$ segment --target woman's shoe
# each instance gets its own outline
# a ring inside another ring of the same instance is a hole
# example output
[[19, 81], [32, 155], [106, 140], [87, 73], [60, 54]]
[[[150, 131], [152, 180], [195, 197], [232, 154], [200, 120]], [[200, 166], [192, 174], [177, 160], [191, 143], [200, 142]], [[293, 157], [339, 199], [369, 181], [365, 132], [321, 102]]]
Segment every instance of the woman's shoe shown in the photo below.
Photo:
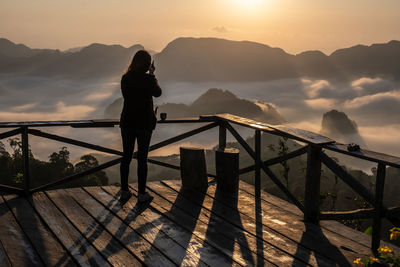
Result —
[[120, 194], [120, 199], [124, 201], [130, 199], [130, 198], [132, 195], [131, 191], [127, 190], [120, 190], [121, 196]]
[[141, 202], [139, 203], [148, 202], [152, 201], [154, 197], [147, 192], [143, 193], [144, 194], [140, 193], [138, 195], [138, 201]]

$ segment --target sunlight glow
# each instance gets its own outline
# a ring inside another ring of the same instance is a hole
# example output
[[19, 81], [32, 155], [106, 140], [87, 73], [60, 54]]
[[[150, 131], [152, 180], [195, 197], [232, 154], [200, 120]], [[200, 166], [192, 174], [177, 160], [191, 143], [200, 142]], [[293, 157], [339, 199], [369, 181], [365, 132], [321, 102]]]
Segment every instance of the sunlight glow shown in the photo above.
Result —
[[252, 9], [257, 10], [255, 9], [260, 8], [261, 4], [263, 4], [263, 3], [268, 1], [266, 0], [236, 0], [236, 1], [240, 8]]
[[231, 1], [233, 0], [226, 0], [230, 2], [233, 7], [234, 5], [233, 11], [238, 15], [239, 13], [242, 17], [242, 18], [247, 20], [250, 19], [255, 19], [259, 18], [260, 15], [265, 16], [266, 16], [267, 12], [268, 14], [273, 10], [277, 11], [276, 10], [273, 6], [275, 5], [272, 3], [276, 1], [274, 0], [237, 0]]

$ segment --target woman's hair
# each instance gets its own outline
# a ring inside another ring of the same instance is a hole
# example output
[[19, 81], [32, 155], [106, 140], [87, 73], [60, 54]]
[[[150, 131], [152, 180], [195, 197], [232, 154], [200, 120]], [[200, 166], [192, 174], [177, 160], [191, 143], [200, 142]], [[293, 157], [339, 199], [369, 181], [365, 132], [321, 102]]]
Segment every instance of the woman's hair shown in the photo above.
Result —
[[131, 63], [128, 68], [126, 72], [127, 73], [131, 71], [134, 71], [140, 73], [144, 73], [149, 70], [149, 68], [151, 64], [151, 55], [145, 50], [139, 50], [134, 56]]

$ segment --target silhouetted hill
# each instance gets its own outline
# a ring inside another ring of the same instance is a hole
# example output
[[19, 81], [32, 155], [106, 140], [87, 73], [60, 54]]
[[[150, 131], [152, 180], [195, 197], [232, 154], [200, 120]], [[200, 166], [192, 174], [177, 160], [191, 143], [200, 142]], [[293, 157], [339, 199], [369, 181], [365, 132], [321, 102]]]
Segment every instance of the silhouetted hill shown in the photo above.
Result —
[[125, 48], [119, 45], [92, 44], [74, 53], [64, 53], [55, 60], [35, 70], [33, 74], [44, 76], [61, 76], [65, 75], [78, 78], [108, 77], [113, 74], [122, 74], [129, 64], [134, 53], [143, 48], [141, 45], [135, 45], [128, 48]]
[[348, 118], [348, 116], [343, 112], [341, 112], [336, 110], [332, 110], [323, 114], [321, 133], [330, 133], [336, 135], [354, 134], [358, 134], [358, 131], [356, 123]]
[[357, 76], [375, 76], [379, 75], [388, 76], [398, 79], [400, 78], [400, 70], [399, 66], [400, 54], [400, 41], [394, 41], [394, 40], [384, 44], [375, 44], [368, 46], [359, 45], [344, 49], [340, 49], [331, 54], [330, 58], [332, 63], [345, 73], [348, 73]]
[[31, 75], [49, 77], [55, 76], [59, 77], [76, 79], [105, 78], [121, 75], [128, 65], [134, 53], [144, 47], [140, 45], [134, 45], [128, 48], [117, 45], [92, 44], [82, 48], [70, 51], [60, 52], [59, 50], [39, 49], [31, 49], [27, 46], [14, 44], [6, 39], [0, 39], [0, 73], [26, 74]]
[[296, 76], [296, 71], [293, 66], [292, 61], [293, 56], [286, 53], [281, 48], [272, 48], [266, 45], [258, 43], [246, 41], [232, 41], [214, 38], [178, 38], [167, 45], [159, 54], [155, 55], [155, 60], [159, 68], [157, 73], [161, 79], [176, 80], [200, 81], [205, 80], [238, 80], [242, 81], [253, 80], [269, 80], [292, 77]]
[[252, 80], [270, 80], [284, 78], [295, 78], [305, 76], [328, 79], [334, 79], [353, 78], [365, 76], [385, 76], [391, 78], [400, 78], [400, 72], [398, 65], [400, 58], [400, 41], [394, 41], [384, 44], [376, 44], [369, 46], [356, 46], [338, 50], [328, 56], [319, 51], [306, 51], [295, 56], [288, 54], [281, 49], [253, 42], [243, 41], [239, 42], [213, 38], [178, 38], [167, 45], [165, 49], [155, 56], [159, 67], [159, 74], [162, 79], [195, 81], [200, 80], [237, 80], [241, 81]]
[[[268, 103], [263, 103], [259, 102], [255, 103], [251, 101], [237, 98], [235, 95], [228, 91], [212, 88], [202, 95], [191, 104], [190, 105], [170, 103], [160, 105], [158, 111], [159, 113], [163, 112], [167, 113], [169, 118], [183, 117], [188, 116], [197, 116], [205, 114], [226, 113], [230, 113], [236, 115], [254, 119], [260, 121], [275, 124], [283, 123], [285, 120], [279, 113], [274, 106]], [[107, 107], [105, 111], [105, 117], [110, 118], [118, 118], [122, 109], [123, 100], [120, 97]]]
[[328, 76], [331, 74], [335, 74], [337, 76], [342, 76], [337, 66], [334, 66], [330, 60], [330, 57], [319, 51], [306, 51], [295, 56], [294, 63], [295, 67], [298, 71], [298, 76], [302, 76], [323, 77]]
[[340, 142], [345, 143], [356, 143], [365, 148], [365, 142], [359, 133], [358, 128], [356, 122], [352, 120], [343, 112], [335, 110], [328, 111], [323, 116], [321, 127], [321, 134], [328, 136]]
[[32, 49], [22, 44], [16, 44], [4, 38], [0, 38], [0, 55], [1, 55], [12, 58], [24, 57], [28, 57], [41, 53], [55, 51], [57, 50], [45, 49]]
[[29, 72], [36, 69], [47, 62], [53, 60], [60, 54], [60, 50], [42, 49], [32, 49], [22, 44], [16, 44], [4, 38], [0, 38], [0, 73], [24, 73]]
[[[308, 51], [295, 55], [291, 55], [279, 48], [273, 48], [267, 45], [248, 41], [233, 41], [215, 38], [179, 38], [169, 43], [160, 53], [154, 55], [159, 78], [164, 81], [262, 81], [289, 78], [309, 77], [325, 79], [352, 79], [365, 76], [374, 77], [380, 76], [389, 78], [400, 79], [400, 71], [398, 65], [400, 58], [400, 42], [396, 41], [368, 46], [359, 45], [352, 47], [338, 50], [328, 56], [318, 51]], [[93, 44], [83, 48], [62, 52], [58, 50], [40, 49], [33, 49], [21, 44], [15, 44], [4, 38], [0, 40], [0, 73], [18, 73], [42, 76], [58, 76], [70, 78], [102, 78], [114, 77], [121, 74], [126, 68], [134, 52], [144, 47], [137, 45], [127, 48], [117, 45]]]

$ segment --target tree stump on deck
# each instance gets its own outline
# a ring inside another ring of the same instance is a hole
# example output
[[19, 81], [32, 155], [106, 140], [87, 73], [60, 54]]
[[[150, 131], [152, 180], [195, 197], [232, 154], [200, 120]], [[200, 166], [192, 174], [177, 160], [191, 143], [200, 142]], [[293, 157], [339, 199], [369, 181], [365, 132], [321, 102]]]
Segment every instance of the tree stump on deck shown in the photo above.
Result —
[[182, 188], [188, 189], [200, 192], [205, 192], [208, 186], [208, 182], [206, 166], [205, 155], [204, 149], [199, 148], [187, 147], [180, 147], [180, 164], [181, 170]]
[[238, 191], [239, 185], [239, 150], [235, 148], [227, 148], [223, 149], [217, 149], [215, 156], [216, 163], [217, 189], [223, 192], [231, 193], [236, 195]]

